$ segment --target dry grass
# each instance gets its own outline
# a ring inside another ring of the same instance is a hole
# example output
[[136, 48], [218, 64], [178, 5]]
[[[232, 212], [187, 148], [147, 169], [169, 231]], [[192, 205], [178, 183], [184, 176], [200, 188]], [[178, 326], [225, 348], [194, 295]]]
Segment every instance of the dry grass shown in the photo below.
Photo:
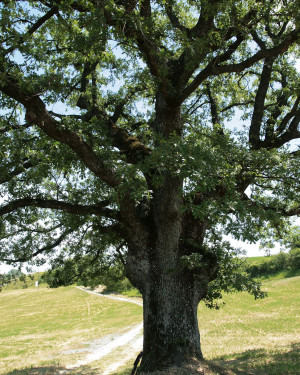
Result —
[[218, 311], [209, 311], [205, 307], [200, 306], [198, 315], [202, 341], [202, 345], [204, 356], [209, 359], [224, 358], [229, 358], [233, 355], [247, 351], [260, 349], [269, 350], [276, 350], [281, 347], [285, 350], [289, 348], [295, 343], [300, 342], [300, 277], [272, 280], [264, 283], [264, 288], [268, 293], [268, 298], [254, 301], [252, 297], [245, 293], [234, 294], [226, 296], [226, 306]]
[[[134, 325], [142, 320], [142, 308], [136, 305], [112, 300], [91, 295], [72, 287], [55, 289], [31, 289], [7, 291], [0, 294], [0, 374], [14, 374], [13, 370], [28, 368], [24, 374], [30, 374], [29, 367], [47, 368], [46, 374], [55, 371], [57, 367], [76, 362], [83, 354], [63, 354], [68, 349], [83, 348], [88, 340], [97, 339], [110, 334], [121, 332]], [[44, 372], [35, 372], [42, 375]]]

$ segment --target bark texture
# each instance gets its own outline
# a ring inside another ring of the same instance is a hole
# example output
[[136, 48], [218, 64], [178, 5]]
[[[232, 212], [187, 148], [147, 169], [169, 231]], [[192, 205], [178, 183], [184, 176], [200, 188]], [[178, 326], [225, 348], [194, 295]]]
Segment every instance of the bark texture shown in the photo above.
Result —
[[161, 369], [174, 365], [180, 366], [186, 361], [192, 358], [202, 359], [202, 355], [200, 347], [200, 338], [197, 317], [197, 311], [198, 301], [195, 295], [193, 285], [181, 274], [174, 275], [173, 273], [162, 275], [158, 278], [153, 277], [153, 280], [147, 285], [146, 290], [143, 295], [144, 305], [144, 334], [143, 357], [141, 367], [143, 371], [152, 371], [158, 368]]

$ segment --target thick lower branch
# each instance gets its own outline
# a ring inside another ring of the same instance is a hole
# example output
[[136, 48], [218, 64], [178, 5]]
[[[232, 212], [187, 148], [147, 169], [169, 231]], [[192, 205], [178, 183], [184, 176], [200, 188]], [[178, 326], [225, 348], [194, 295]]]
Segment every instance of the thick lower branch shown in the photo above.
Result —
[[46, 208], [60, 210], [68, 213], [80, 215], [100, 215], [104, 217], [115, 219], [119, 219], [119, 213], [110, 209], [106, 207], [109, 203], [108, 201], [104, 201], [96, 205], [84, 205], [74, 204], [57, 200], [26, 198], [15, 200], [1, 207], [0, 208], [0, 214], [1, 216], [9, 213], [15, 211], [20, 208], [31, 207], [42, 208]]

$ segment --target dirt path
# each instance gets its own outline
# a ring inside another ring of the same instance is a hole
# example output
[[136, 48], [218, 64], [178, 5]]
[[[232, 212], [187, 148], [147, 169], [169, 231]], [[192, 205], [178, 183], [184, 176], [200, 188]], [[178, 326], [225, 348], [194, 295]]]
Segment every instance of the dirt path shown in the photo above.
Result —
[[81, 287], [76, 287], [76, 288], [86, 292], [92, 294], [103, 297], [111, 299], [118, 300], [126, 302], [133, 303], [138, 305], [143, 306], [143, 303], [140, 301], [124, 297], [117, 296], [111, 295], [107, 295], [91, 291]]
[[[126, 349], [121, 358], [113, 362], [114, 363], [107, 367], [105, 371], [100, 374], [104, 375], [108, 375], [116, 370], [132, 358], [134, 359], [136, 354], [142, 349], [142, 339], [143, 341], [142, 332], [143, 324], [142, 322], [122, 334], [109, 335], [98, 340], [98, 344], [93, 347], [85, 357], [85, 358], [72, 365], [67, 366], [67, 370], [78, 368], [100, 359], [112, 353], [115, 349], [125, 347], [126, 345]], [[109, 295], [105, 295], [87, 290], [83, 288], [77, 287], [79, 289], [85, 292], [103, 297], [135, 304], [142, 306], [142, 302], [135, 300], [123, 297]]]

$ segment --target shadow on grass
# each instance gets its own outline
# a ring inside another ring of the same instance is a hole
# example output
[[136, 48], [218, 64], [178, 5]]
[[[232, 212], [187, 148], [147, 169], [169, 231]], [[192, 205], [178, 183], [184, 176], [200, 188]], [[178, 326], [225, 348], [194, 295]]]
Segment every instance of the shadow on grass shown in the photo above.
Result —
[[[293, 343], [289, 349], [268, 350], [262, 349], [250, 350], [230, 356], [223, 356], [212, 361], [207, 361], [210, 367], [216, 374], [229, 375], [299, 375], [300, 363], [300, 343]], [[96, 370], [87, 366], [83, 366], [75, 369], [68, 369], [54, 365], [48, 366], [35, 367], [19, 370], [14, 370], [6, 373], [5, 375], [90, 375], [94, 375], [100, 373], [99, 369]], [[113, 375], [129, 375], [132, 369], [127, 368], [120, 372], [113, 373]]]
[[64, 368], [57, 366], [43, 366], [39, 367], [32, 367], [19, 370], [15, 370], [5, 373], [5, 375], [54, 375], [59, 374], [59, 372], [64, 370]]
[[285, 278], [290, 278], [300, 276], [300, 269], [290, 269], [285, 276]]
[[214, 361], [216, 363], [220, 366], [227, 369], [232, 369], [237, 374], [241, 374], [270, 375], [300, 375], [300, 343], [293, 343], [290, 349], [267, 350], [261, 349], [253, 350], [249, 350], [242, 353], [238, 353], [233, 356], [223, 356]]
[[[72, 369], [68, 369], [64, 367], [53, 365], [48, 365], [50, 366], [46, 366], [32, 367], [18, 370], [14, 370], [6, 373], [3, 375], [95, 375], [95, 369], [93, 369], [87, 366], [83, 366], [79, 368]], [[101, 371], [97, 369], [96, 374], [101, 373]]]

